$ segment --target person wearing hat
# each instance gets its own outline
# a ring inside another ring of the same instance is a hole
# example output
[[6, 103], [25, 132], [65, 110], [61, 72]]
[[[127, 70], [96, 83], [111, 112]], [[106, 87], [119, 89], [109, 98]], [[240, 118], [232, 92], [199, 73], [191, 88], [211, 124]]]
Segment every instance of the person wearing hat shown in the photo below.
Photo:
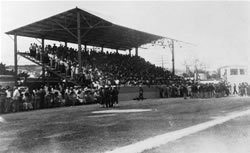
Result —
[[105, 86], [104, 93], [104, 102], [107, 109], [110, 105], [110, 93], [109, 88], [106, 84]]

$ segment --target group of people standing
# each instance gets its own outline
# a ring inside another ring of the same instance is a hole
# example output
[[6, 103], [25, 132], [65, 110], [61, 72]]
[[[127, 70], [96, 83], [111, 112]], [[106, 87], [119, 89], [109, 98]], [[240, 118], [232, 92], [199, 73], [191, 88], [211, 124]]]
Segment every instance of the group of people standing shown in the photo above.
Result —
[[187, 97], [194, 98], [205, 98], [220, 97], [227, 96], [230, 94], [229, 90], [229, 86], [228, 86], [223, 82], [222, 82], [218, 84], [208, 83], [204, 84], [194, 83], [187, 83], [167, 85], [161, 85], [160, 88], [160, 96], [161, 98], [180, 97], [184, 97], [185, 100]]
[[237, 94], [240, 96], [250, 96], [250, 85], [246, 82], [241, 82], [243, 83], [239, 83], [238, 87], [238, 91], [237, 88], [236, 84], [234, 84], [233, 89], [232, 95], [233, 93], [234, 95]]
[[[21, 107], [22, 110], [29, 110], [33, 109], [33, 105], [32, 105], [30, 100], [29, 98], [30, 96], [27, 91], [25, 92], [20, 92], [20, 91], [17, 87], [13, 87], [13, 89], [10, 87], [6, 87], [8, 88], [4, 89], [0, 87], [1, 99], [0, 108], [0, 112], [2, 113], [15, 112], [19, 112]], [[20, 104], [22, 105], [20, 108]], [[21, 101], [22, 103], [19, 102]]]
[[34, 88], [22, 87], [21, 88], [13, 87], [14, 88], [8, 87], [4, 88], [0, 87], [0, 113], [8, 113], [13, 112], [26, 111], [36, 109], [40, 109], [60, 107], [69, 106], [81, 105], [85, 104], [98, 103], [103, 107], [110, 108], [108, 107], [118, 106], [118, 100], [119, 88], [116, 86], [104, 86], [100, 88], [95, 88], [76, 86], [65, 86], [65, 84], [58, 84], [56, 85], [45, 85], [38, 88]]
[[119, 91], [118, 87], [114, 86], [113, 87], [111, 86], [104, 86], [103, 88], [102, 86], [99, 92], [100, 100], [100, 105], [103, 107], [110, 108], [108, 107], [118, 106], [118, 97]]

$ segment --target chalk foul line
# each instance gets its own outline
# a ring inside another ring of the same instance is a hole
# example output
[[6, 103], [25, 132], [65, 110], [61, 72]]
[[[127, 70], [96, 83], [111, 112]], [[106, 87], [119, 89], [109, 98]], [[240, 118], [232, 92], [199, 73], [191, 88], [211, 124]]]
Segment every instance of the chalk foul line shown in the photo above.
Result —
[[218, 118], [217, 118], [213, 120], [203, 123], [193, 126], [179, 130], [167, 133], [149, 138], [129, 145], [114, 149], [115, 150], [104, 152], [107, 153], [140, 153], [146, 150], [150, 149], [155, 148], [168, 143], [189, 135], [202, 131], [215, 126], [226, 122], [233, 119], [250, 114], [250, 110], [245, 110], [247, 111], [232, 113], [227, 116]]

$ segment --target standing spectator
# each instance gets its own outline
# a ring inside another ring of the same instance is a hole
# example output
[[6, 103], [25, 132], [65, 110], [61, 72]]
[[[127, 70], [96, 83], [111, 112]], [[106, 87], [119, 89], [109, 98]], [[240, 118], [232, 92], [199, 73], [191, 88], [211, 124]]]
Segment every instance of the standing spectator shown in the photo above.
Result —
[[138, 100], [143, 100], [144, 99], [143, 94], [144, 92], [142, 86], [140, 84], [139, 89], [139, 96]]
[[4, 104], [5, 111], [3, 112], [8, 113], [10, 111], [10, 107], [12, 102], [11, 99], [11, 93], [12, 95], [10, 87], [7, 87], [6, 91], [4, 92], [6, 93], [5, 106]]
[[19, 111], [20, 99], [21, 95], [17, 87], [14, 87], [13, 97], [11, 98], [13, 98], [12, 107], [12, 112], [16, 112]]
[[105, 94], [104, 96], [105, 91], [105, 87], [101, 87], [100, 90], [99, 94], [100, 96], [100, 103], [101, 107], [105, 107]]
[[250, 83], [247, 88], [247, 95], [250, 96]]
[[40, 96], [40, 104], [39, 104], [41, 109], [45, 108], [45, 98], [46, 92], [44, 88], [42, 87], [41, 87], [38, 95]]
[[110, 103], [109, 94], [109, 89], [107, 85], [106, 84], [104, 91], [104, 103], [106, 107], [107, 108], [108, 108]]
[[184, 83], [182, 86], [182, 90], [184, 99], [187, 99], [188, 92], [188, 88]]
[[0, 84], [0, 114], [5, 112], [4, 104], [5, 105], [6, 94], [4, 90], [1, 86]]
[[118, 106], [118, 96], [119, 92], [117, 88], [118, 87], [114, 87], [112, 91], [112, 96], [113, 100], [112, 100], [115, 106]]
[[238, 94], [236, 87], [236, 84], [234, 84], [233, 89], [233, 94]]

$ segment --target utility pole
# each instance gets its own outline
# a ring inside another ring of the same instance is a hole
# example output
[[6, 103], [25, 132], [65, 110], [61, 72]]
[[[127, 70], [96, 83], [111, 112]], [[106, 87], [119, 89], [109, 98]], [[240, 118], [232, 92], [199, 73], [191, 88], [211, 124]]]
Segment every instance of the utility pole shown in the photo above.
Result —
[[174, 51], [174, 41], [172, 38], [171, 42], [172, 40], [171, 50], [172, 48], [172, 74], [175, 75], [175, 64]]
[[163, 57], [162, 55], [162, 68], [164, 68]]

